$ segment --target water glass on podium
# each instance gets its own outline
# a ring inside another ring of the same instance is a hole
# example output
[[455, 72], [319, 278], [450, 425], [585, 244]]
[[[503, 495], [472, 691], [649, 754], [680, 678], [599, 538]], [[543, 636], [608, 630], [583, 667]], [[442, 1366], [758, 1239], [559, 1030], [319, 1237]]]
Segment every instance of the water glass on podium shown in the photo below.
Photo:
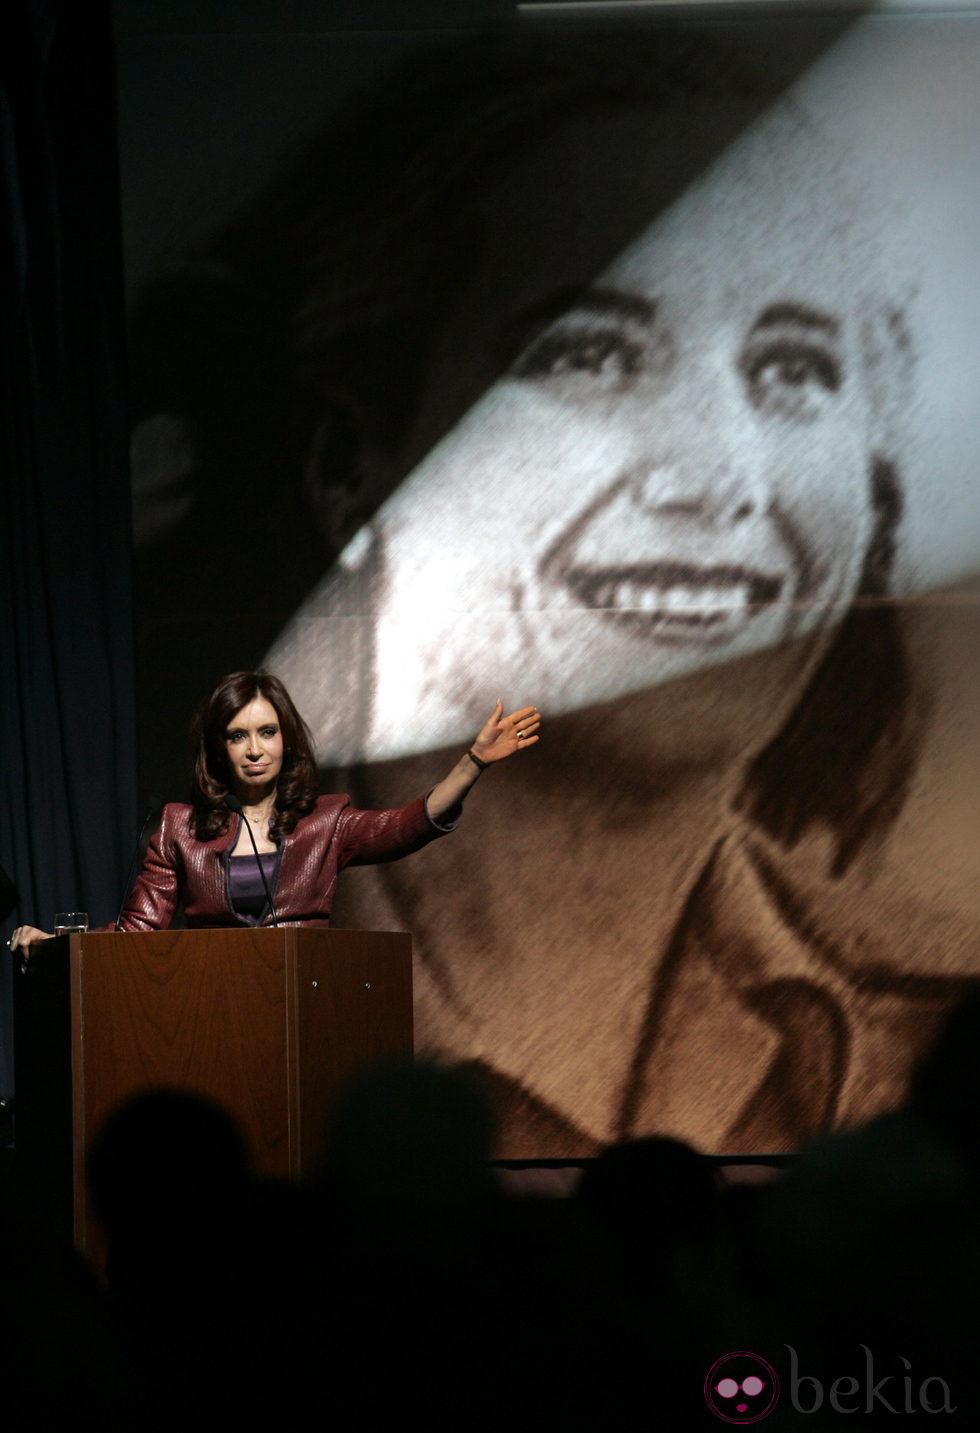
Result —
[[74, 911], [55, 914], [54, 931], [55, 936], [78, 933], [85, 933], [88, 929], [88, 913]]

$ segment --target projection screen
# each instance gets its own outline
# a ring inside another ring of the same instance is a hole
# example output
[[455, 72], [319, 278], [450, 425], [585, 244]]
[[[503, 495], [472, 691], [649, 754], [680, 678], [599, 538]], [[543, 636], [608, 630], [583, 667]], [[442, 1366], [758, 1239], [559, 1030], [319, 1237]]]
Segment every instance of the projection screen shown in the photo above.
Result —
[[222, 673], [262, 663], [283, 678], [315, 733], [325, 786], [369, 807], [401, 803], [430, 787], [470, 740], [496, 699], [539, 705], [547, 721], [538, 747], [481, 778], [455, 834], [409, 861], [345, 873], [335, 923], [414, 932], [417, 1048], [476, 1071], [494, 1097], [504, 1158], [580, 1157], [614, 1138], [658, 1131], [721, 1154], [780, 1152], [893, 1105], [945, 1012], [975, 981], [980, 963], [976, 586], [980, 215], [980, 12], [702, 17], [571, 26], [524, 20], [480, 33], [125, 33], [120, 38], [120, 135], [129, 302], [143, 786], [184, 798], [188, 715]]

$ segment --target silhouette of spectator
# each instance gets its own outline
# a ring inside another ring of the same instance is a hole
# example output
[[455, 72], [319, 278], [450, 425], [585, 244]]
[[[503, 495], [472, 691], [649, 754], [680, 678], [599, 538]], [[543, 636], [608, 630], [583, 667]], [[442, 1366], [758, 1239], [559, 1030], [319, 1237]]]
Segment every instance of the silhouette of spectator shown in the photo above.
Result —
[[494, 1134], [491, 1114], [476, 1085], [455, 1072], [427, 1064], [401, 1060], [381, 1064], [352, 1084], [338, 1104], [327, 1139], [323, 1172], [334, 1194], [351, 1216], [375, 1219], [378, 1215], [411, 1209], [419, 1219], [442, 1219], [457, 1211], [466, 1214], [492, 1200], [496, 1191], [490, 1172]]
[[658, 1412], [687, 1425], [700, 1411], [689, 1396], [718, 1348], [741, 1346], [734, 1273], [735, 1263], [727, 1235], [721, 1186], [711, 1163], [689, 1146], [674, 1139], [652, 1136], [613, 1145], [586, 1168], [576, 1199], [590, 1228], [602, 1237], [624, 1307], [621, 1338], [633, 1344], [632, 1359], [618, 1361], [619, 1381], [654, 1380], [658, 1388]]
[[[976, 1295], [980, 1272], [980, 1224], [975, 1193], [953, 1153], [911, 1109], [887, 1114], [856, 1130], [820, 1141], [804, 1154], [788, 1178], [762, 1193], [765, 1238], [754, 1253], [765, 1262], [771, 1297], [769, 1312], [773, 1337], [796, 1348], [799, 1368], [820, 1379], [825, 1395], [836, 1378], [858, 1379], [847, 1404], [858, 1403], [869, 1427], [893, 1423], [895, 1414], [880, 1399], [867, 1406], [866, 1386], [888, 1376], [883, 1392], [890, 1406], [907, 1413], [904, 1379], [908, 1377], [916, 1406], [924, 1379], [933, 1412], [949, 1401], [967, 1421], [977, 1413], [973, 1371], [980, 1328]], [[876, 1371], [870, 1378], [867, 1349]]]
[[31, 1209], [31, 1192], [18, 1186], [12, 1163], [0, 1164], [0, 1405], [4, 1429], [14, 1433], [23, 1428], [61, 1428], [76, 1424], [107, 1429], [119, 1427], [129, 1411], [131, 1390], [104, 1297], [93, 1272], [73, 1249], [51, 1234]]
[[908, 1108], [919, 1116], [935, 1135], [952, 1149], [974, 1179], [980, 1174], [980, 1070], [976, 1053], [980, 1047], [980, 990], [976, 990], [949, 1014], [938, 1039], [917, 1066], [910, 1083]]
[[359, 1079], [340, 1101], [327, 1141], [323, 1169], [324, 1219], [330, 1230], [326, 1286], [341, 1315], [330, 1330], [346, 1398], [357, 1396], [364, 1425], [404, 1417], [406, 1387], [429, 1427], [497, 1428], [518, 1416], [523, 1422], [559, 1418], [565, 1427], [595, 1429], [608, 1414], [607, 1350], [617, 1326], [613, 1287], [568, 1200], [508, 1200], [490, 1171], [494, 1130], [483, 1091], [467, 1074], [433, 1065], [400, 1062], [379, 1067]]
[[659, 1137], [649, 1137], [614, 1145], [585, 1170], [578, 1197], [591, 1214], [631, 1247], [634, 1254], [657, 1256], [679, 1240], [707, 1241], [719, 1230], [719, 1192], [712, 1168], [695, 1150], [680, 1141]]
[[109, 1116], [90, 1151], [89, 1178], [95, 1207], [107, 1235], [107, 1277], [112, 1306], [142, 1394], [140, 1417], [153, 1426], [167, 1426], [193, 1409], [196, 1417], [230, 1417], [271, 1408], [288, 1373], [293, 1315], [298, 1313], [293, 1292], [302, 1268], [297, 1223], [303, 1207], [301, 1190], [254, 1181], [242, 1133], [219, 1108], [187, 1092], [154, 1089], [129, 1101]]

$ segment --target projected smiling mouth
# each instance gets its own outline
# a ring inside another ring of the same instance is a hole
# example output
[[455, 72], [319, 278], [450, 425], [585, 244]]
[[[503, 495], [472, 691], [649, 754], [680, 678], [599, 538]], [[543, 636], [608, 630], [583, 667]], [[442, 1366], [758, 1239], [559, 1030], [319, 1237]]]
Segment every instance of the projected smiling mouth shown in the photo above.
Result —
[[756, 617], [781, 601], [786, 580], [739, 564], [697, 564], [670, 560], [608, 567], [570, 567], [561, 578], [578, 607], [608, 612], [617, 624], [668, 643], [720, 643], [732, 640]]
[[616, 482], [569, 522], [542, 556], [537, 569], [538, 598], [543, 605], [599, 613], [605, 626], [662, 647], [720, 647], [734, 643], [756, 624], [765, 622], [770, 640], [791, 620], [798, 600], [813, 587], [811, 553], [776, 505], [766, 499], [751, 499], [739, 488], [726, 503], [713, 504], [696, 485], [690, 495], [671, 469], [651, 467], [641, 481], [630, 477]]

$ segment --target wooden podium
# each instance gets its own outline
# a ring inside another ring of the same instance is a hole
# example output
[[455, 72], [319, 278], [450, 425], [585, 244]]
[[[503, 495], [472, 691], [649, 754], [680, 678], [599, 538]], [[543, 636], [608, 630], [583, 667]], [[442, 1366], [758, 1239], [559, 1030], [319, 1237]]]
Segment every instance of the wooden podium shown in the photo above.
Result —
[[339, 1087], [360, 1068], [379, 1058], [412, 1052], [411, 936], [404, 934], [282, 927], [138, 933], [90, 933], [52, 939], [35, 948], [28, 970], [15, 980], [16, 1156], [40, 1202], [83, 1251], [98, 1258], [100, 1241], [86, 1195], [85, 1156], [107, 1113], [128, 1097], [152, 1087], [194, 1091], [222, 1106], [243, 1130], [258, 1174], [297, 1178], [308, 1172], [317, 1156], [329, 1107]]

